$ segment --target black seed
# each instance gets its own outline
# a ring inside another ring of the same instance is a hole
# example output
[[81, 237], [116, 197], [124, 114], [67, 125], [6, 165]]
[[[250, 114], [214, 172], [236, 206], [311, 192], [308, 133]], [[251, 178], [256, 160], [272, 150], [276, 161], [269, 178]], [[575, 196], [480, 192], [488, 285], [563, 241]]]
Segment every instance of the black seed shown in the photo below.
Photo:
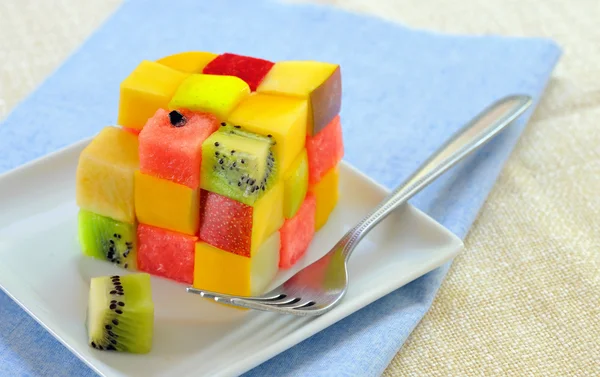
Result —
[[234, 167], [236, 167], [237, 163], [235, 162], [231, 165]]
[[119, 309], [118, 308], [115, 312], [118, 314], [122, 314], [123, 312]]
[[171, 124], [175, 127], [181, 127], [185, 125], [186, 121], [185, 117], [179, 112], [175, 110], [174, 110], [169, 113], [169, 119]]
[[242, 127], [238, 125], [233, 126], [237, 129], [240, 129]]
[[110, 244], [114, 245], [114, 242], [111, 238], [109, 241]]
[[270, 134], [267, 135], [268, 138], [272, 138], [272, 135]]
[[120, 261], [118, 260], [115, 262], [118, 266], [120, 263]]
[[111, 276], [111, 279], [118, 279], [121, 277], [117, 275], [113, 275], [115, 276]]
[[117, 235], [116, 233], [112, 235], [116, 238], [118, 238], [118, 234]]
[[251, 192], [252, 194], [255, 190], [255, 187], [252, 187]]
[[117, 305], [116, 304], [112, 304], [108, 307], [112, 310], [116, 309]]
[[217, 151], [216, 153], [215, 151], [215, 156], [219, 156], [220, 153]]
[[117, 295], [122, 296], [125, 294], [122, 292], [118, 292]]
[[115, 300], [111, 300], [111, 304], [115, 304], [118, 302]]
[[245, 163], [244, 159], [241, 159], [240, 163], [241, 162], [243, 165]]
[[237, 185], [240, 186], [243, 184], [240, 182], [238, 182]]
[[214, 145], [218, 147], [220, 145], [219, 142], [215, 142]]
[[119, 337], [111, 331], [108, 331], [107, 333], [110, 337], [117, 338]]
[[108, 330], [112, 330], [112, 326], [110, 325], [105, 325], [105, 329]]
[[114, 253], [116, 249], [115, 248], [114, 246], [110, 246], [109, 248], [109, 252], [113, 252]]
[[117, 319], [113, 319], [112, 322], [116, 327], [119, 323]]
[[120, 301], [119, 303], [118, 301], [118, 305], [122, 307], [125, 306], [125, 303]]
[[104, 349], [102, 345], [98, 345], [97, 349], [101, 350], [105, 350]]
[[222, 121], [221, 126], [225, 127], [227, 125], [225, 124], [227, 123], [223, 122]]
[[[117, 341], [113, 339], [111, 339], [110, 342], [114, 345], [118, 344], [117, 343]], [[110, 344], [109, 347], [111, 347]]]
[[258, 190], [259, 188], [259, 186], [254, 186], [254, 190]]
[[220, 163], [218, 164], [223, 164], [224, 160], [222, 159], [221, 158], [218, 162]]
[[94, 343], [96, 342], [91, 342], [91, 346], [94, 348], [95, 348], [98, 346]]
[[109, 292], [111, 295], [117, 294], [117, 291], [115, 290], [113, 290]]
[[124, 264], [123, 268], [124, 266], [124, 268], [128, 268], [128, 264], [126, 264], [128, 263]]
[[265, 191], [265, 186], [263, 186], [265, 185], [261, 186], [262, 190]]

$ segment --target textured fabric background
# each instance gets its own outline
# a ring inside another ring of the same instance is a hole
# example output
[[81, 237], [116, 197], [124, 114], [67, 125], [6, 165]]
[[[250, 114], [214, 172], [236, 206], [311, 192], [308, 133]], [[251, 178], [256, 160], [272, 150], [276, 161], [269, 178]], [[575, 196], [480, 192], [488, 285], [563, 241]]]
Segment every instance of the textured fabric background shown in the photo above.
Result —
[[[568, 8], [563, 2], [501, 1], [442, 3], [416, 5], [409, 1], [380, 0], [368, 2], [339, 1], [337, 5], [394, 19], [410, 25], [460, 33], [491, 33], [552, 36], [564, 47], [565, 55], [546, 96], [467, 240], [467, 250], [456, 261], [432, 308], [386, 371], [387, 375], [597, 375], [600, 358], [598, 339], [600, 314], [598, 237], [594, 234], [599, 206], [597, 197], [600, 135], [595, 128], [600, 110], [599, 34], [596, 28], [599, 11], [597, 1], [571, 2]], [[0, 3], [0, 96], [5, 110], [10, 109], [59, 64], [118, 5], [115, 1], [47, 2], [4, 0]]]

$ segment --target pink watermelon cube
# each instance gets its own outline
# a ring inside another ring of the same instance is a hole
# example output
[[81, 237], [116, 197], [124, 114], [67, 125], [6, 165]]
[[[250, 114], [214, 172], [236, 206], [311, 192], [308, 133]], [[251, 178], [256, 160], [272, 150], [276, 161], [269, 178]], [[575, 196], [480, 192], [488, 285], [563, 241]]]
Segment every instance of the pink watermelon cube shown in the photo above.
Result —
[[314, 136], [307, 136], [306, 143], [306, 147], [308, 156], [309, 172], [309, 184], [317, 184], [328, 171], [339, 163], [343, 157], [344, 153], [344, 149], [341, 124], [339, 115], [337, 115], [327, 126]]
[[273, 66], [275, 64], [267, 60], [228, 53], [224, 53], [213, 60], [204, 68], [203, 73], [208, 74], [235, 76], [245, 81], [249, 86], [252, 91], [256, 91], [256, 89]]
[[251, 252], [253, 217], [253, 207], [221, 195], [203, 190], [202, 189], [200, 197], [200, 220], [199, 239], [213, 246], [230, 252], [236, 254], [249, 257]]
[[306, 197], [300, 208], [294, 217], [286, 220], [280, 231], [281, 241], [280, 258], [279, 267], [284, 269], [292, 267], [306, 252], [315, 234], [315, 225], [316, 197], [310, 192]]
[[201, 147], [206, 138], [218, 129], [220, 123], [214, 115], [205, 113], [195, 113], [187, 111], [175, 111], [169, 112], [163, 109], [158, 109], [153, 117], [149, 119], [139, 135], [140, 172], [193, 188], [198, 188], [200, 183]]
[[195, 253], [195, 245], [197, 237], [183, 234], [143, 224], [139, 224], [137, 230], [138, 244], [137, 261], [139, 270], [158, 276], [165, 277], [182, 283], [193, 284]]

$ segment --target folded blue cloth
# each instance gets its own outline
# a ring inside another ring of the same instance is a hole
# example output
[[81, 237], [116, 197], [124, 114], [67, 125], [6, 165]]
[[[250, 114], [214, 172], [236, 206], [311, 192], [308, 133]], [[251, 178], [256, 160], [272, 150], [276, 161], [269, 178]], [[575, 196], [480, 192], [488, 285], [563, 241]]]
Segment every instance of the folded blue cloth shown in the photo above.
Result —
[[[93, 134], [116, 120], [119, 82], [143, 59], [154, 59], [173, 53], [188, 50], [241, 53], [273, 60], [310, 59], [341, 63], [343, 76], [343, 124], [347, 161], [389, 188], [398, 184], [452, 133], [492, 101], [511, 93], [526, 93], [538, 100], [560, 55], [560, 50], [552, 41], [541, 39], [448, 36], [405, 28], [388, 22], [317, 6], [293, 6], [264, 1], [131, 0], [126, 2], [65, 64], [15, 110], [0, 127], [0, 173]], [[429, 307], [448, 269], [444, 266], [392, 293], [249, 372], [247, 376], [379, 376]], [[483, 150], [447, 174], [411, 201], [461, 237], [465, 236], [525, 125], [530, 112]], [[0, 292], [0, 375], [89, 376], [94, 373], [54, 339], [4, 294]]]

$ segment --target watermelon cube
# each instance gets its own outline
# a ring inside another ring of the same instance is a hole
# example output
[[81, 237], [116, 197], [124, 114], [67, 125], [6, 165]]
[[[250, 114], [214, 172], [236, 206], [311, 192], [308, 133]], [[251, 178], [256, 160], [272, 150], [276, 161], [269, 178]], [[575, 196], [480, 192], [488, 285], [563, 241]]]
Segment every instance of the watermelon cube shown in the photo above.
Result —
[[219, 194], [202, 190], [200, 202], [200, 216], [199, 239], [209, 244], [225, 251], [246, 257], [250, 257], [268, 237], [283, 224], [283, 183], [278, 183], [271, 188], [252, 206], [237, 201]]
[[287, 95], [307, 99], [309, 103], [309, 111], [307, 127], [307, 134], [313, 136], [326, 127], [341, 110], [341, 71], [339, 65], [312, 61], [281, 61], [274, 65], [257, 89], [257, 92], [279, 95]]
[[294, 217], [285, 221], [284, 225], [280, 228], [281, 240], [280, 259], [279, 264], [280, 268], [286, 269], [292, 267], [306, 252], [314, 236], [315, 230], [316, 197], [312, 194], [308, 194], [305, 199], [300, 208]]
[[205, 113], [194, 113], [185, 110], [169, 112], [160, 108], [146, 123], [139, 135], [139, 150], [140, 172], [174, 182], [195, 189], [199, 187], [202, 143], [219, 128], [219, 122], [214, 115]]
[[314, 136], [307, 137], [306, 144], [306, 148], [308, 153], [309, 173], [309, 183], [314, 184], [318, 183], [328, 171], [339, 163], [343, 157], [344, 153], [344, 149], [340, 118], [338, 114], [327, 126]]
[[194, 275], [195, 244], [197, 240], [197, 237], [174, 232], [140, 223], [137, 230], [138, 242], [138, 251], [137, 258], [138, 269], [148, 273], [177, 281], [183, 283], [192, 284]]
[[229, 53], [225, 53], [217, 57], [204, 67], [203, 73], [208, 74], [236, 76], [245, 81], [249, 86], [252, 91], [256, 91], [256, 89], [273, 66], [275, 64], [267, 60], [246, 56]]

